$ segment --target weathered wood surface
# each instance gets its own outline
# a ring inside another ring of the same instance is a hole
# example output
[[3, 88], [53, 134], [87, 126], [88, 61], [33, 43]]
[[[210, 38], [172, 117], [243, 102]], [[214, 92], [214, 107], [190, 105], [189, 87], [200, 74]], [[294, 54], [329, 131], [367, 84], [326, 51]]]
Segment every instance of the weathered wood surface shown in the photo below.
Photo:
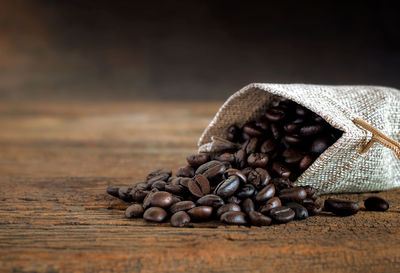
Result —
[[[213, 223], [199, 224], [194, 228], [172, 228], [167, 224], [149, 224], [142, 220], [128, 220], [123, 217], [124, 204], [105, 195], [105, 188], [111, 184], [131, 184], [142, 179], [149, 170], [160, 167], [169, 167], [175, 170], [185, 163], [185, 156], [195, 151], [197, 139], [221, 103], [128, 102], [124, 103], [10, 103], [0, 102], [0, 272], [150, 272], [154, 271], [183, 272], [400, 272], [400, 189], [376, 194], [390, 201], [390, 210], [385, 213], [363, 211], [354, 216], [342, 218], [330, 216], [320, 216], [284, 225], [260, 228], [228, 227]], [[342, 197], [361, 201], [371, 194], [354, 194]]]

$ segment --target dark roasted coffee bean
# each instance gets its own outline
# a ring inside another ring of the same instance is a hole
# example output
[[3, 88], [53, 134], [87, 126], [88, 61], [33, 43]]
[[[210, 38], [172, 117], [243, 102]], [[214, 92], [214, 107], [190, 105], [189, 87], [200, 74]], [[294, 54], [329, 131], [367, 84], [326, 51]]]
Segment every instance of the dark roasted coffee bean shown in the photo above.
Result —
[[311, 216], [318, 215], [322, 210], [322, 206], [317, 203], [305, 203], [301, 204], [307, 209], [309, 215]]
[[292, 134], [297, 133], [300, 128], [300, 125], [298, 124], [292, 123], [288, 123], [290, 124], [285, 124], [283, 128], [286, 133]]
[[307, 198], [305, 199], [300, 203], [304, 206], [309, 205], [311, 204], [313, 204], [316, 202], [314, 200], [310, 198]]
[[307, 156], [304, 156], [301, 160], [299, 164], [299, 169], [302, 171], [306, 170], [313, 162], [313, 158], [309, 155], [305, 155]]
[[255, 186], [257, 188], [262, 188], [266, 186], [271, 180], [271, 176], [269, 174], [267, 170], [261, 168], [257, 168], [249, 172], [247, 179], [249, 181], [248, 182]]
[[311, 147], [311, 152], [316, 154], [320, 154], [326, 150], [329, 146], [330, 144], [330, 140], [326, 137], [319, 137], [312, 142]]
[[146, 178], [146, 182], [149, 184], [151, 184], [156, 181], [160, 180], [167, 181], [171, 175], [172, 173], [173, 172], [169, 169], [158, 169], [149, 173]]
[[316, 122], [318, 123], [323, 122], [325, 122], [325, 120], [320, 116], [314, 113], [312, 115], [312, 119]]
[[279, 223], [279, 224], [283, 223], [287, 223], [293, 220], [295, 216], [295, 212], [290, 208], [289, 207], [281, 206], [282, 207], [278, 207], [271, 209], [269, 213], [275, 223]]
[[308, 213], [307, 209], [303, 206], [299, 204], [294, 202], [291, 202], [284, 205], [292, 209], [295, 213], [295, 220], [300, 220], [308, 218]]
[[173, 214], [179, 211], [187, 211], [195, 207], [195, 203], [191, 201], [181, 201], [174, 204], [170, 207], [169, 211]]
[[226, 169], [226, 165], [218, 161], [214, 160], [206, 163], [198, 167], [198, 168], [195, 173], [196, 175], [198, 174], [202, 174], [208, 179], [213, 179], [222, 175]]
[[240, 134], [240, 130], [237, 126], [233, 125], [232, 125], [228, 128], [227, 133], [227, 140], [234, 142], [236, 142], [238, 139]]
[[210, 206], [216, 208], [218, 208], [225, 204], [222, 198], [216, 195], [212, 194], [207, 194], [209, 195], [206, 195], [197, 200], [197, 204], [201, 206]]
[[146, 196], [143, 201], [143, 208], [146, 209], [151, 205], [151, 203], [152, 197], [154, 193], [158, 192], [158, 190], [154, 188], [155, 189], [150, 190]]
[[327, 211], [332, 212], [337, 215], [343, 216], [347, 216], [356, 214], [359, 210], [360, 208], [358, 204], [358, 203], [350, 201], [330, 198], [324, 201], [324, 210]]
[[125, 214], [126, 218], [135, 218], [142, 217], [143, 213], [144, 213], [144, 209], [143, 209], [142, 205], [138, 204], [134, 204], [130, 206], [125, 210]]
[[247, 155], [257, 152], [256, 151], [259, 143], [259, 139], [254, 137], [249, 140], [248, 141], [246, 146], [246, 150], [245, 148]]
[[364, 201], [364, 205], [367, 211], [385, 211], [389, 209], [389, 205], [387, 201], [379, 197], [374, 196], [368, 198]]
[[296, 163], [300, 161], [303, 157], [303, 155], [298, 150], [292, 149], [286, 149], [282, 154], [282, 155], [285, 159], [284, 160], [285, 163], [290, 164]]
[[240, 186], [240, 182], [239, 178], [235, 175], [233, 176], [231, 176], [227, 179], [218, 184], [214, 191], [215, 194], [223, 198], [226, 198], [233, 195], [239, 187]]
[[272, 168], [280, 177], [285, 178], [289, 178], [291, 174], [291, 170], [282, 164], [283, 163], [277, 162], [273, 162], [272, 164]]
[[265, 167], [268, 163], [269, 158], [267, 154], [259, 153], [254, 153], [250, 154], [247, 160], [249, 166], [256, 168], [260, 167], [261, 168]]
[[166, 185], [165, 186], [165, 191], [166, 191], [173, 194], [180, 195], [184, 194], [185, 192], [185, 188], [182, 186], [180, 185], [168, 184]]
[[223, 177], [226, 179], [231, 176], [234, 175], [236, 175], [241, 181], [241, 182], [245, 183], [247, 182], [247, 178], [245, 174], [241, 171], [237, 169], [233, 169], [231, 168], [229, 169], [228, 169], [224, 172]]
[[306, 191], [301, 187], [293, 187], [295, 188], [290, 188], [281, 190], [279, 193], [279, 198], [280, 198], [282, 202], [286, 203], [289, 202], [294, 202], [301, 203], [305, 198], [306, 200], [307, 195]]
[[242, 129], [243, 131], [244, 132], [251, 137], [258, 137], [262, 135], [262, 130], [253, 124], [251, 123], [252, 124], [248, 124], [244, 125]]
[[281, 138], [281, 132], [278, 125], [274, 123], [273, 122], [270, 126], [270, 128], [272, 135], [275, 140], [277, 140]]
[[187, 156], [187, 161], [190, 166], [197, 167], [203, 164], [204, 164], [209, 161], [209, 155], [205, 154], [195, 154]]
[[132, 185], [132, 190], [145, 190], [149, 189], [147, 183], [148, 182], [137, 182], [139, 183], [134, 183], [136, 184]]
[[285, 111], [284, 113], [283, 109], [277, 107], [273, 107], [273, 108], [268, 109], [265, 114], [265, 116], [268, 120], [272, 122], [276, 122], [282, 120], [284, 118], [285, 114]]
[[297, 104], [296, 109], [295, 111], [297, 115], [302, 116], [306, 115], [309, 111], [307, 109], [300, 105], [298, 105]]
[[299, 132], [301, 136], [311, 136], [319, 134], [323, 132], [324, 128], [322, 124], [311, 124], [313, 125], [308, 125], [301, 127]]
[[262, 144], [260, 148], [261, 153], [270, 153], [276, 150], [277, 146], [278, 146], [277, 142], [273, 139], [266, 139]]
[[214, 159], [221, 162], [228, 162], [233, 163], [235, 160], [235, 158], [234, 154], [228, 153], [224, 153], [222, 154], [221, 154], [215, 157]]
[[296, 124], [300, 125], [304, 123], [305, 121], [304, 117], [297, 117], [296, 119], [292, 120], [293, 125], [294, 124]]
[[183, 197], [175, 195], [172, 195], [172, 205], [179, 202], [183, 201]]
[[188, 211], [187, 212], [189, 215], [192, 221], [203, 221], [208, 220], [211, 218], [213, 210], [213, 207], [209, 206], [200, 206], [191, 209]]
[[264, 202], [273, 197], [274, 197], [275, 193], [275, 187], [273, 184], [269, 184], [259, 191], [255, 197], [255, 200], [259, 203], [260, 203]]
[[234, 155], [235, 157], [235, 162], [237, 167], [241, 169], [247, 164], [247, 155], [245, 151], [241, 149], [237, 151], [236, 151]]
[[139, 190], [141, 189], [134, 189], [136, 190], [132, 190], [131, 193], [130, 193], [133, 200], [139, 203], [143, 202], [144, 198], [146, 197], [149, 192], [150, 191]]
[[163, 191], [165, 189], [166, 183], [165, 181], [160, 180], [155, 182], [151, 185], [151, 188], [155, 188], [159, 190], [159, 191]]
[[162, 222], [166, 219], [167, 215], [167, 213], [163, 208], [157, 207], [150, 207], [144, 212], [143, 217], [145, 220], [153, 222]]
[[239, 197], [233, 196], [231, 196], [225, 200], [227, 201], [225, 202], [230, 203], [237, 204], [239, 205], [241, 203], [241, 199], [237, 198]]
[[248, 198], [252, 196], [255, 192], [256, 191], [255, 187], [251, 184], [245, 184], [240, 188], [236, 194], [236, 196], [242, 199]]
[[306, 192], [307, 194], [307, 198], [309, 198], [313, 199], [312, 196], [313, 198], [316, 192], [315, 188], [311, 187], [313, 186], [306, 185], [308, 186], [303, 186], [303, 188]]
[[275, 179], [271, 179], [271, 184], [274, 184], [277, 191], [278, 192], [284, 189], [293, 187], [293, 182], [286, 178], [273, 178]]
[[190, 223], [190, 216], [184, 211], [179, 211], [172, 215], [170, 221], [171, 226], [176, 227], [183, 227]]
[[192, 179], [190, 178], [180, 178], [179, 184], [184, 187], [187, 188], [188, 188], [188, 185], [191, 180], [192, 182]]
[[250, 211], [248, 214], [251, 224], [255, 226], [267, 226], [271, 224], [272, 220], [270, 217], [266, 216], [259, 212], [255, 211]]
[[261, 119], [263, 120], [259, 120], [254, 123], [256, 127], [262, 130], [263, 131], [267, 131], [269, 128], [269, 122], [265, 119]]
[[298, 144], [302, 142], [302, 138], [298, 135], [294, 134], [290, 135], [288, 135], [284, 136], [284, 140], [291, 145], [293, 145]]
[[282, 204], [279, 198], [277, 197], [273, 197], [267, 201], [265, 205], [260, 208], [260, 212], [266, 215], [269, 215], [269, 211], [274, 208], [282, 206]]
[[255, 210], [254, 201], [253, 203], [252, 199], [248, 198], [244, 200], [241, 205], [243, 211], [247, 214], [251, 213], [250, 212]]
[[239, 142], [244, 142], [250, 139], [251, 137], [246, 133], [242, 131], [241, 134], [241, 141]]
[[155, 207], [167, 208], [168, 207], [172, 205], [173, 200], [172, 199], [172, 195], [169, 193], [164, 191], [160, 191], [158, 192], [154, 192], [151, 197], [150, 202], [150, 206]]
[[132, 200], [132, 198], [130, 194], [132, 188], [131, 187], [121, 186], [118, 191], [118, 197], [122, 200], [126, 202], [131, 202]]
[[205, 195], [210, 193], [211, 189], [210, 188], [210, 184], [207, 178], [203, 175], [201, 174], [197, 174], [190, 182], [189, 180], [188, 187], [189, 191], [193, 196], [197, 197], [201, 197]]
[[247, 224], [246, 217], [246, 216], [243, 212], [233, 211], [228, 211], [221, 215], [220, 220], [224, 223], [231, 225], [243, 225]]
[[231, 211], [241, 211], [241, 209], [239, 205], [231, 203], [221, 206], [218, 210], [217, 209], [216, 215], [219, 220], [220, 216], [226, 212]]
[[195, 172], [194, 168], [191, 166], [184, 166], [179, 168], [176, 174], [177, 177], [193, 177]]
[[106, 189], [108, 190], [106, 190], [109, 195], [119, 198], [119, 192], [118, 194], [119, 188], [120, 187], [117, 187], [111, 186]]

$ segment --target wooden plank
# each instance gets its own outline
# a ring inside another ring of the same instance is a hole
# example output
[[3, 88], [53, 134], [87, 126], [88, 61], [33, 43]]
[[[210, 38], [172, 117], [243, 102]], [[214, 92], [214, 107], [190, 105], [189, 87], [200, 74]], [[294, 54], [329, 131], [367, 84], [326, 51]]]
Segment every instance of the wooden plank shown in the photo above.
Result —
[[[283, 225], [260, 228], [254, 227], [227, 227], [214, 222], [194, 225], [196, 228], [172, 228], [167, 224], [151, 224], [141, 220], [128, 220], [123, 217], [124, 203], [105, 195], [105, 188], [112, 184], [131, 184], [142, 179], [150, 169], [169, 166], [174, 170], [185, 163], [186, 155], [195, 151], [197, 139], [219, 106], [220, 102], [199, 103], [187, 102], [173, 102], [53, 103], [22, 103], [15, 104], [0, 103], [0, 272], [150, 272], [154, 271], [177, 272], [291, 272], [400, 272], [400, 189], [376, 194], [388, 200], [391, 206], [388, 212], [383, 213], [362, 211], [354, 216], [342, 218], [325, 215]], [[362, 202], [369, 194], [348, 194], [340, 197]]]

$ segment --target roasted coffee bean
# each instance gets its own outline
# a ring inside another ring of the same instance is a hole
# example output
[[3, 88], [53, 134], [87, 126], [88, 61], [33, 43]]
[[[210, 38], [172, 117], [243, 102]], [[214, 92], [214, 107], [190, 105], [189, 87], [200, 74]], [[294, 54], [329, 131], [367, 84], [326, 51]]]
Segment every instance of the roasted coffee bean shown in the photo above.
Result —
[[301, 136], [311, 136], [319, 134], [323, 132], [324, 128], [322, 124], [313, 124], [311, 125], [307, 125], [300, 128], [300, 132], [299, 132]]
[[137, 182], [139, 183], [134, 183], [136, 184], [132, 185], [132, 190], [145, 190], [149, 189], [147, 183], [148, 182]]
[[146, 209], [151, 205], [151, 203], [152, 197], [154, 193], [158, 192], [158, 190], [154, 188], [155, 189], [150, 190], [146, 196], [143, 201], [143, 208]]
[[285, 206], [280, 206], [282, 207], [278, 207], [271, 209], [269, 213], [274, 222], [279, 224], [286, 223], [287, 223], [293, 220], [295, 216], [295, 212], [290, 208]]
[[228, 203], [231, 203], [239, 205], [241, 203], [241, 199], [237, 198], [239, 197], [234, 196], [230, 196], [230, 197], [226, 199], [227, 204]]
[[158, 169], [149, 173], [146, 178], [146, 182], [149, 184], [151, 184], [154, 182], [159, 180], [168, 181], [169, 177], [171, 176], [172, 172], [170, 169]]
[[304, 123], [305, 121], [304, 117], [297, 117], [296, 119], [292, 120], [292, 123], [300, 125]]
[[309, 111], [307, 109], [300, 105], [297, 105], [295, 111], [297, 115], [301, 116], [305, 116]]
[[286, 178], [274, 178], [273, 180], [272, 178], [270, 183], [275, 185], [276, 191], [278, 192], [284, 189], [293, 187], [293, 182]]
[[172, 205], [178, 202], [179, 202], [183, 201], [183, 197], [175, 195], [172, 195]]
[[233, 163], [235, 160], [235, 158], [234, 154], [228, 153], [224, 153], [222, 154], [221, 154], [215, 157], [214, 159], [221, 162], [228, 162]]
[[367, 211], [385, 211], [389, 209], [389, 205], [387, 201], [379, 197], [374, 196], [368, 198], [364, 201], [364, 205]]
[[145, 220], [153, 222], [162, 222], [166, 219], [167, 215], [167, 213], [163, 208], [157, 207], [150, 207], [144, 212], [143, 217]]
[[139, 190], [141, 189], [134, 189], [136, 190], [132, 190], [130, 194], [134, 202], [135, 201], [139, 203], [143, 202], [143, 201], [149, 192], [150, 191]]
[[259, 212], [255, 211], [250, 211], [248, 214], [251, 224], [255, 226], [267, 226], [271, 224], [272, 220], [270, 217], [266, 216]]
[[282, 155], [284, 158], [284, 162], [288, 164], [291, 164], [299, 162], [303, 157], [303, 155], [298, 151], [294, 149], [286, 149], [282, 154]]
[[306, 185], [308, 186], [303, 186], [303, 188], [306, 192], [307, 194], [307, 198], [309, 198], [313, 199], [314, 195], [315, 197], [316, 192], [315, 188], [314, 188], [311, 186]]
[[256, 190], [255, 187], [251, 184], [245, 184], [240, 188], [236, 194], [236, 196], [242, 199], [243, 199], [247, 198], [252, 197]]
[[187, 211], [195, 207], [195, 203], [191, 201], [181, 201], [174, 204], [170, 207], [169, 211], [173, 214], [179, 211]]
[[306, 191], [301, 187], [293, 187], [295, 188], [290, 188], [281, 190], [279, 193], [279, 198], [280, 198], [282, 202], [286, 203], [289, 202], [294, 202], [301, 203], [305, 198], [306, 200], [307, 195]]
[[180, 195], [184, 194], [185, 192], [185, 188], [183, 186], [179, 185], [172, 184], [169, 184], [165, 185], [165, 191], [166, 191], [173, 194]]
[[249, 166], [256, 168], [260, 167], [261, 168], [265, 167], [268, 163], [269, 158], [267, 154], [259, 153], [254, 153], [250, 154], [247, 160]]
[[358, 203], [350, 201], [330, 198], [324, 201], [324, 210], [327, 211], [331, 212], [337, 215], [343, 216], [347, 216], [356, 214], [360, 209]]
[[177, 177], [193, 177], [195, 172], [194, 168], [191, 166], [184, 166], [179, 168], [176, 174]]
[[142, 217], [143, 213], [144, 213], [144, 209], [143, 209], [142, 205], [138, 204], [134, 204], [130, 206], [125, 210], [125, 214], [126, 218], [135, 218]]
[[190, 216], [184, 211], [179, 211], [172, 215], [170, 221], [171, 226], [176, 227], [183, 227], [190, 223]]
[[254, 137], [247, 141], [246, 143], [248, 144], [245, 146], [245, 150], [247, 154], [248, 155], [249, 155], [256, 152], [259, 142], [259, 139]]
[[247, 214], [251, 213], [250, 212], [255, 210], [255, 208], [253, 200], [249, 198], [248, 198], [244, 200], [241, 205], [243, 211]]
[[246, 216], [243, 212], [233, 211], [228, 211], [221, 215], [220, 220], [224, 223], [231, 225], [243, 225], [247, 224], [246, 217]]
[[165, 189], [166, 183], [165, 181], [160, 180], [155, 182], [151, 185], [151, 188], [155, 188], [159, 190], [159, 191], [163, 191]]
[[196, 175], [200, 174], [204, 175], [207, 179], [213, 179], [223, 174], [226, 169], [226, 165], [218, 161], [214, 160], [209, 162], [208, 162], [198, 167], [198, 168], [195, 173]]
[[322, 206], [317, 203], [308, 203], [304, 204], [305, 203], [301, 204], [307, 209], [309, 215], [311, 216], [318, 215], [322, 210]]
[[270, 126], [270, 128], [272, 135], [275, 140], [277, 140], [281, 138], [281, 133], [280, 129], [278, 125], [274, 123], [273, 122]]
[[233, 125], [232, 125], [228, 128], [227, 133], [227, 140], [234, 142], [236, 142], [238, 139], [241, 131], [240, 130], [237, 126]]
[[241, 181], [241, 182], [245, 183], [247, 182], [247, 178], [245, 174], [241, 171], [237, 169], [233, 169], [231, 168], [229, 169], [228, 169], [224, 172], [223, 177], [226, 179], [231, 176], [234, 175], [236, 175]]
[[262, 130], [253, 124], [247, 124], [242, 127], [243, 132], [244, 132], [251, 137], [258, 137], [262, 135]]
[[277, 162], [273, 162], [272, 164], [272, 168], [280, 177], [285, 178], [289, 178], [291, 174], [291, 170], [282, 164], [283, 163]]
[[260, 207], [260, 212], [266, 215], [269, 215], [269, 211], [274, 208], [282, 206], [282, 204], [279, 198], [278, 197], [274, 197], [270, 199], [269, 199], [264, 206]]
[[255, 169], [250, 171], [247, 177], [248, 183], [250, 183], [256, 187], [257, 188], [262, 188], [268, 184], [271, 180], [271, 177], [267, 170], [261, 168], [257, 168]]
[[311, 152], [316, 154], [320, 154], [326, 150], [330, 145], [330, 141], [329, 138], [325, 137], [319, 137], [312, 142], [311, 147]]
[[213, 209], [213, 207], [209, 206], [200, 206], [191, 209], [187, 211], [192, 221], [204, 221], [210, 219], [212, 215]]
[[151, 197], [150, 202], [150, 206], [155, 207], [167, 208], [168, 207], [172, 205], [173, 200], [172, 199], [172, 195], [169, 193], [164, 191], [160, 191], [158, 192], [154, 192]]
[[259, 120], [254, 123], [256, 127], [262, 130], [263, 131], [267, 131], [269, 128], [269, 122], [265, 119], [261, 119], [263, 120]]
[[208, 180], [204, 175], [198, 174], [190, 181], [189, 180], [188, 187], [189, 191], [193, 196], [197, 197], [201, 197], [205, 195], [210, 193], [211, 189], [210, 188], [210, 184]]
[[303, 206], [299, 204], [294, 202], [291, 202], [284, 205], [292, 209], [295, 213], [295, 220], [300, 220], [305, 219], [309, 217], [307, 209]]
[[241, 209], [239, 205], [231, 203], [221, 206], [218, 210], [217, 209], [216, 215], [219, 220], [220, 216], [226, 212], [231, 211], [241, 211]]
[[291, 134], [293, 135], [288, 135], [284, 136], [284, 140], [291, 145], [295, 145], [300, 143], [302, 142], [302, 138], [299, 135], [295, 134]]
[[206, 195], [197, 200], [197, 204], [201, 206], [210, 206], [216, 208], [218, 208], [225, 204], [223, 200], [220, 196], [212, 194], [207, 194], [209, 195]]
[[270, 153], [276, 150], [278, 146], [277, 142], [273, 139], [266, 139], [262, 144], [260, 148], [261, 153]]
[[292, 134], [297, 133], [300, 128], [300, 125], [298, 124], [292, 123], [288, 123], [290, 124], [285, 124], [283, 128], [286, 133]]
[[190, 155], [186, 158], [189, 165], [193, 167], [197, 167], [203, 164], [204, 164], [210, 160], [209, 155], [205, 154], [192, 154], [194, 155]]
[[266, 111], [265, 116], [268, 120], [272, 122], [275, 122], [279, 121], [283, 119], [285, 115], [285, 111], [284, 113], [283, 109], [277, 107], [273, 107]]
[[121, 186], [118, 191], [118, 197], [122, 200], [126, 202], [131, 202], [132, 200], [132, 198], [130, 194], [132, 188], [131, 187]]
[[246, 133], [242, 131], [241, 133], [241, 137], [240, 135], [241, 139], [240, 142], [244, 142], [250, 139], [251, 137]]
[[313, 162], [313, 158], [309, 155], [305, 155], [307, 156], [304, 156], [301, 160], [299, 164], [299, 169], [302, 171], [306, 170]]
[[235, 176], [231, 176], [227, 179], [218, 184], [214, 191], [215, 194], [223, 198], [227, 198], [233, 195], [239, 187], [240, 185], [240, 181], [238, 177], [234, 175]]
[[264, 202], [273, 197], [274, 197], [275, 193], [275, 186], [272, 184], [270, 184], [268, 185], [258, 192], [256, 196], [255, 195], [255, 200], [259, 203], [260, 203]]
[[190, 178], [180, 178], [179, 183], [180, 185], [186, 188], [188, 188], [188, 185], [191, 180], [192, 182], [192, 179]]
[[107, 188], [106, 191], [109, 195], [119, 198], [119, 192], [118, 194], [119, 188], [120, 187], [118, 187], [111, 186]]

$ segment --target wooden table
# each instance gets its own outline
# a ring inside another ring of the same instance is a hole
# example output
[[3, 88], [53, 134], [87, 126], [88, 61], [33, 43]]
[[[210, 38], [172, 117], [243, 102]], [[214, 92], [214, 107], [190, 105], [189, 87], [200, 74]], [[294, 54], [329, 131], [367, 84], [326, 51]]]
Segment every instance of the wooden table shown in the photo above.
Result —
[[[363, 211], [352, 217], [319, 216], [285, 225], [251, 228], [219, 225], [215, 223], [198, 224], [196, 228], [172, 228], [167, 224], [149, 224], [142, 220], [129, 220], [124, 218], [123, 211], [126, 205], [105, 194], [106, 186], [114, 184], [131, 184], [144, 178], [148, 171], [161, 167], [169, 167], [175, 170], [185, 163], [186, 155], [196, 151], [196, 141], [222, 102], [195, 103], [191, 102], [120, 102], [110, 103], [54, 102], [17, 103], [0, 102], [0, 272], [149, 272], [153, 271], [184, 272], [400, 272], [400, 189], [376, 194], [390, 201], [390, 210], [384, 213]], [[371, 194], [355, 194], [342, 196], [360, 202]]]

